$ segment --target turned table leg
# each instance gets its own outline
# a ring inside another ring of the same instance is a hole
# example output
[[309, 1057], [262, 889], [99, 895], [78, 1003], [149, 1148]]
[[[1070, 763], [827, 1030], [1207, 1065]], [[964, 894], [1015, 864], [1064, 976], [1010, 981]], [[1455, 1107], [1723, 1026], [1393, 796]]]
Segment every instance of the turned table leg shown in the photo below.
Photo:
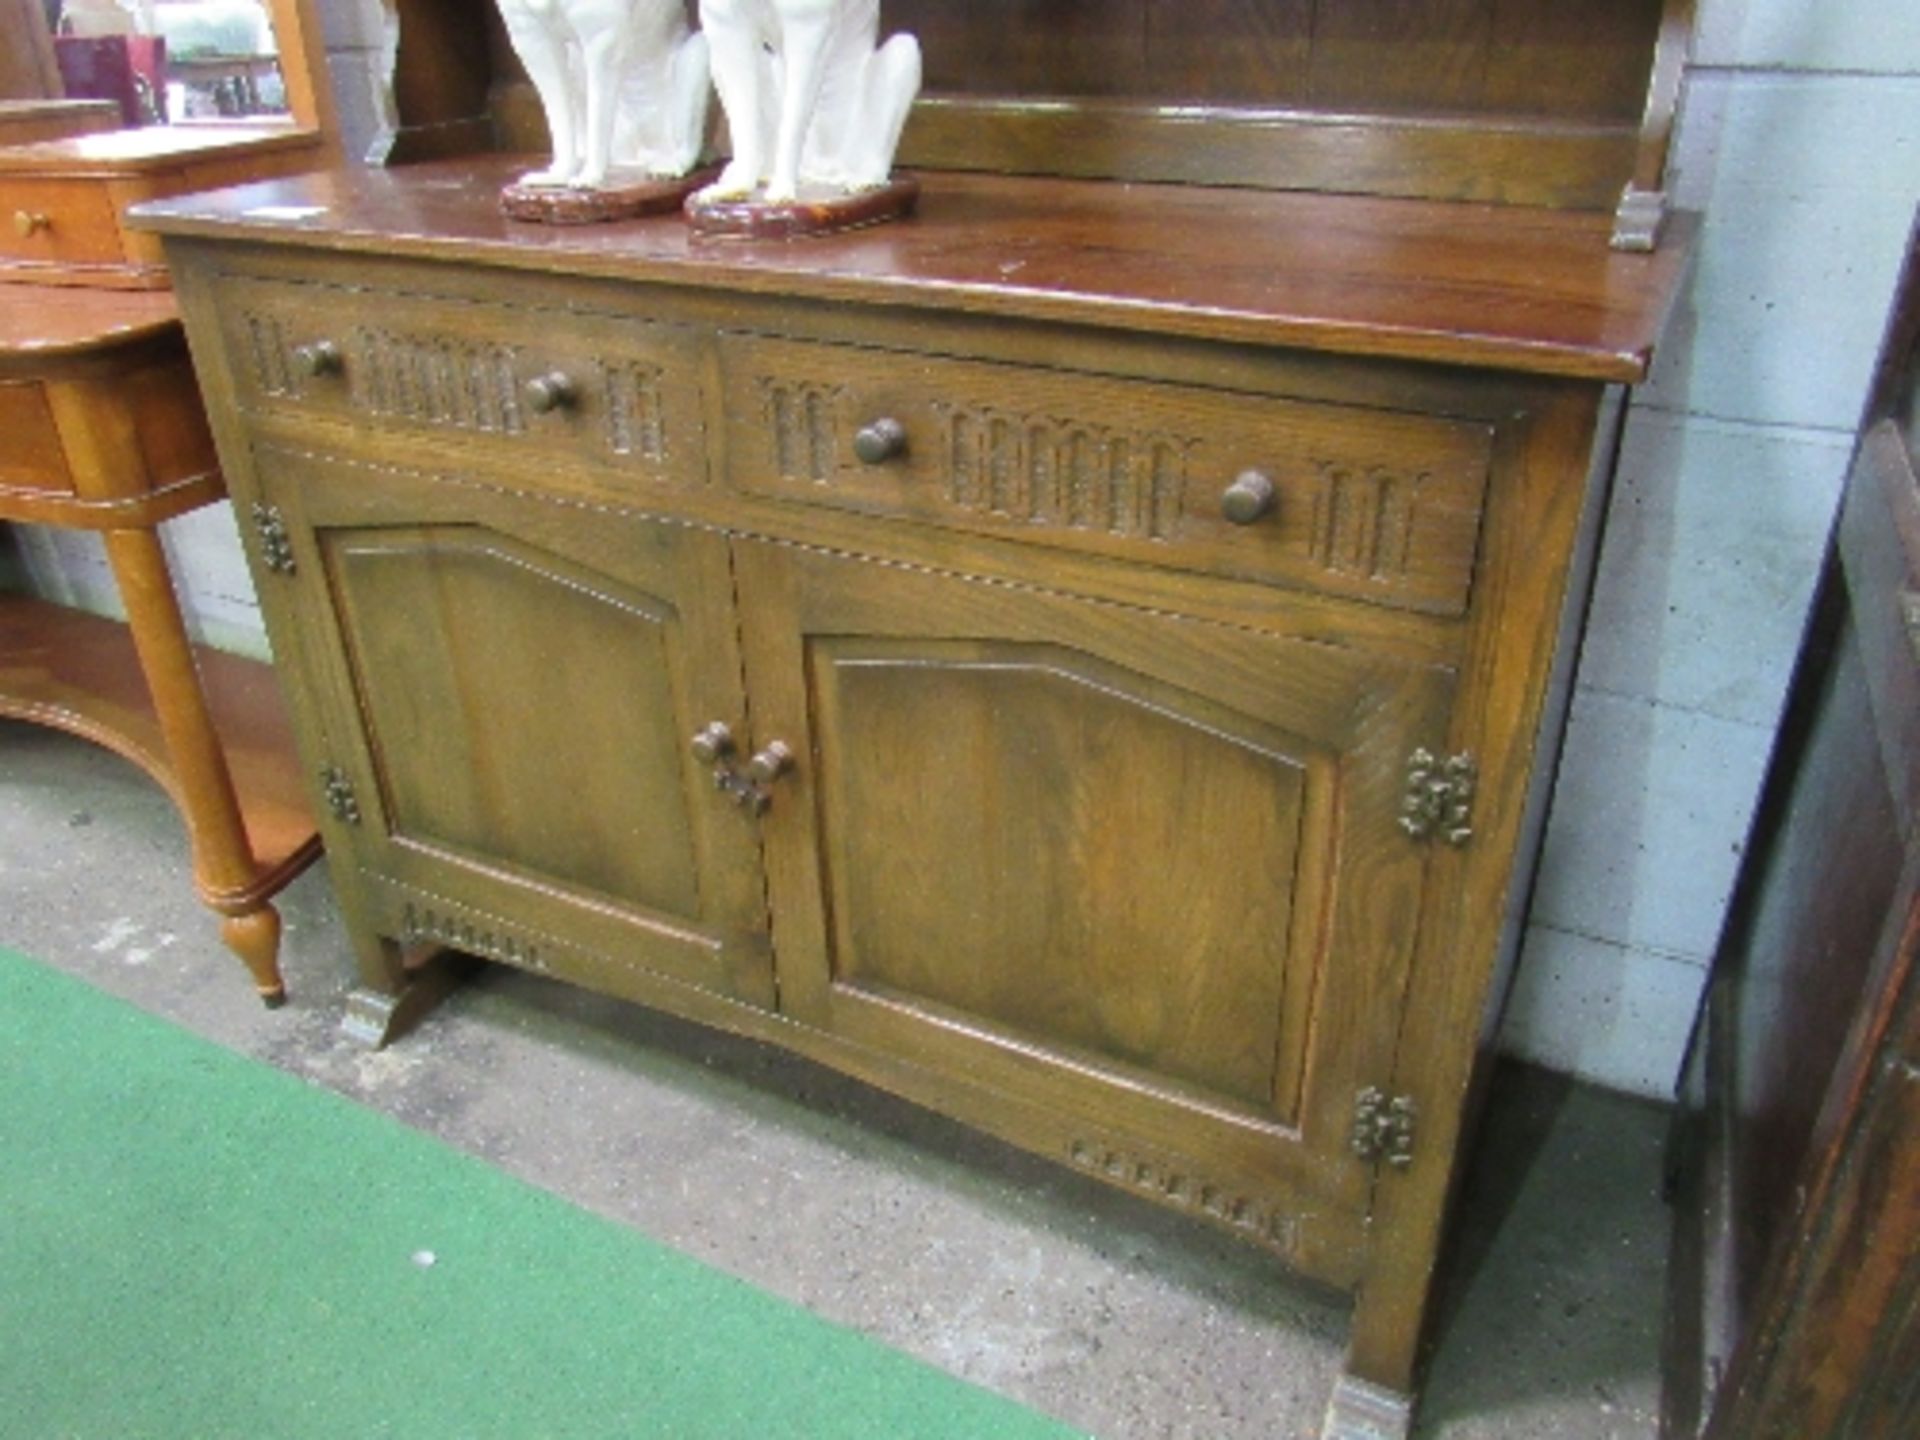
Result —
[[252, 895], [259, 875], [224, 754], [210, 714], [158, 535], [151, 529], [117, 529], [104, 532], [107, 551], [126, 610], [136, 652], [154, 703], [178, 786], [177, 801], [188, 830], [196, 889], [204, 903], [222, 914], [222, 940], [245, 963], [263, 1000], [270, 1006], [284, 1002], [285, 990], [278, 966], [279, 918], [272, 906]]

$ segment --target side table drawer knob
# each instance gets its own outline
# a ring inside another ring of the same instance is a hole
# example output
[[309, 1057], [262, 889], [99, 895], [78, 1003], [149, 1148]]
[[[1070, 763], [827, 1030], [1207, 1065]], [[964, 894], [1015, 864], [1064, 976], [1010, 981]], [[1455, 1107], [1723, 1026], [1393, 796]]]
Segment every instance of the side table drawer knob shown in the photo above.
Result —
[[1251, 525], [1272, 512], [1276, 505], [1276, 489], [1272, 479], [1258, 470], [1248, 470], [1240, 474], [1222, 495], [1222, 512], [1225, 519], [1236, 525]]
[[16, 232], [21, 238], [29, 238], [38, 232], [52, 230], [52, 218], [44, 212], [32, 212], [22, 210], [14, 212], [13, 225]]

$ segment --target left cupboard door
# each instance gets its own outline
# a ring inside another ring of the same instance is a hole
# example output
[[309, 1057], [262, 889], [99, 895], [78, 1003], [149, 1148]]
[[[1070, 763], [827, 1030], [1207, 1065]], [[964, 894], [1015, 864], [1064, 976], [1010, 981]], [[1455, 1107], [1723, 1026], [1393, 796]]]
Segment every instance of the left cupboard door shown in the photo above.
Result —
[[298, 641], [295, 685], [322, 708], [315, 728], [333, 754], [312, 757], [339, 836], [352, 851], [352, 881], [382, 934], [404, 943], [436, 942], [617, 994], [648, 999], [662, 978], [771, 1008], [774, 991], [756, 820], [713, 782], [716, 763], [691, 742], [716, 724], [737, 735], [746, 730], [727, 544], [718, 534], [602, 506], [536, 498], [463, 475], [436, 474], [261, 446], [253, 456], [271, 537], [262, 548], [262, 584], [289, 586]]

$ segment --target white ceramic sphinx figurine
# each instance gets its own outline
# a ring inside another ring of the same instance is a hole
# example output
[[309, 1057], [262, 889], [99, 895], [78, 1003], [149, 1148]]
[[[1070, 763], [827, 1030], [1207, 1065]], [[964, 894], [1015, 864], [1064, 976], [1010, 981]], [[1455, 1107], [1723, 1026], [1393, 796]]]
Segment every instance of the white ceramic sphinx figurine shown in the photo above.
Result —
[[510, 39], [540, 98], [554, 150], [550, 166], [522, 177], [520, 185], [596, 189], [616, 170], [663, 177], [684, 175], [697, 163], [704, 143], [709, 90], [707, 44], [703, 35], [688, 32], [683, 0], [497, 0]]
[[714, 83], [728, 120], [734, 154], [718, 179], [697, 197], [704, 201], [754, 199], [778, 205], [825, 195], [844, 195], [886, 184], [903, 125], [921, 82], [921, 51], [913, 35], [898, 34], [876, 48], [880, 0], [699, 0], [700, 20], [709, 43]]

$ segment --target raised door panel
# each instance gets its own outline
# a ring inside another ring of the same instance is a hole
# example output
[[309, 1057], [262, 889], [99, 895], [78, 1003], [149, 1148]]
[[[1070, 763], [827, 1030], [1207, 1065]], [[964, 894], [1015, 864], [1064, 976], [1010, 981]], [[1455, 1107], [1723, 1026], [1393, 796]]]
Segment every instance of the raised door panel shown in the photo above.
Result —
[[750, 820], [725, 804], [686, 741], [711, 719], [739, 725], [743, 713], [725, 541], [707, 532], [581, 507], [544, 503], [443, 476], [267, 452], [261, 468], [293, 514], [290, 555], [331, 674], [327, 684], [358, 753], [336, 759], [353, 785], [362, 867], [390, 888], [401, 938], [437, 938], [618, 991], [621, 966], [635, 965], [768, 1005], [773, 1000], [757, 844]]
[[[1062, 1116], [1060, 1131], [1012, 1137], [1204, 1212], [1212, 1194], [1245, 1213], [1226, 1216], [1314, 1271], [1334, 1275], [1365, 1214], [1372, 1174], [1350, 1154], [1356, 1091], [1390, 1074], [1402, 986], [1423, 909], [1427, 850], [1399, 827], [1410, 751], [1445, 738], [1455, 680], [1450, 670], [1027, 589], [748, 540], [735, 543], [756, 742], [785, 741], [798, 760], [773, 786], [764, 825], [783, 1008], [801, 1021], [912, 1060], [956, 1084], [1004, 1092]], [[1130, 1142], [1124, 1155], [1097, 1138], [1117, 1134]]]
[[[1055, 644], [820, 637], [811, 644], [821, 811], [830, 880], [834, 984], [990, 1023], [1010, 1035], [1150, 1074], [1217, 1101], [1291, 1117], [1298, 1076], [1276, 1063], [1299, 1048], [1303, 971], [1287, 958], [1312, 939], [1310, 910], [1295, 933], [1292, 894], [1315, 754], [1310, 746], [1168, 686]], [[1229, 877], [1219, 874], [1209, 836], [1219, 836], [1242, 856]]]

